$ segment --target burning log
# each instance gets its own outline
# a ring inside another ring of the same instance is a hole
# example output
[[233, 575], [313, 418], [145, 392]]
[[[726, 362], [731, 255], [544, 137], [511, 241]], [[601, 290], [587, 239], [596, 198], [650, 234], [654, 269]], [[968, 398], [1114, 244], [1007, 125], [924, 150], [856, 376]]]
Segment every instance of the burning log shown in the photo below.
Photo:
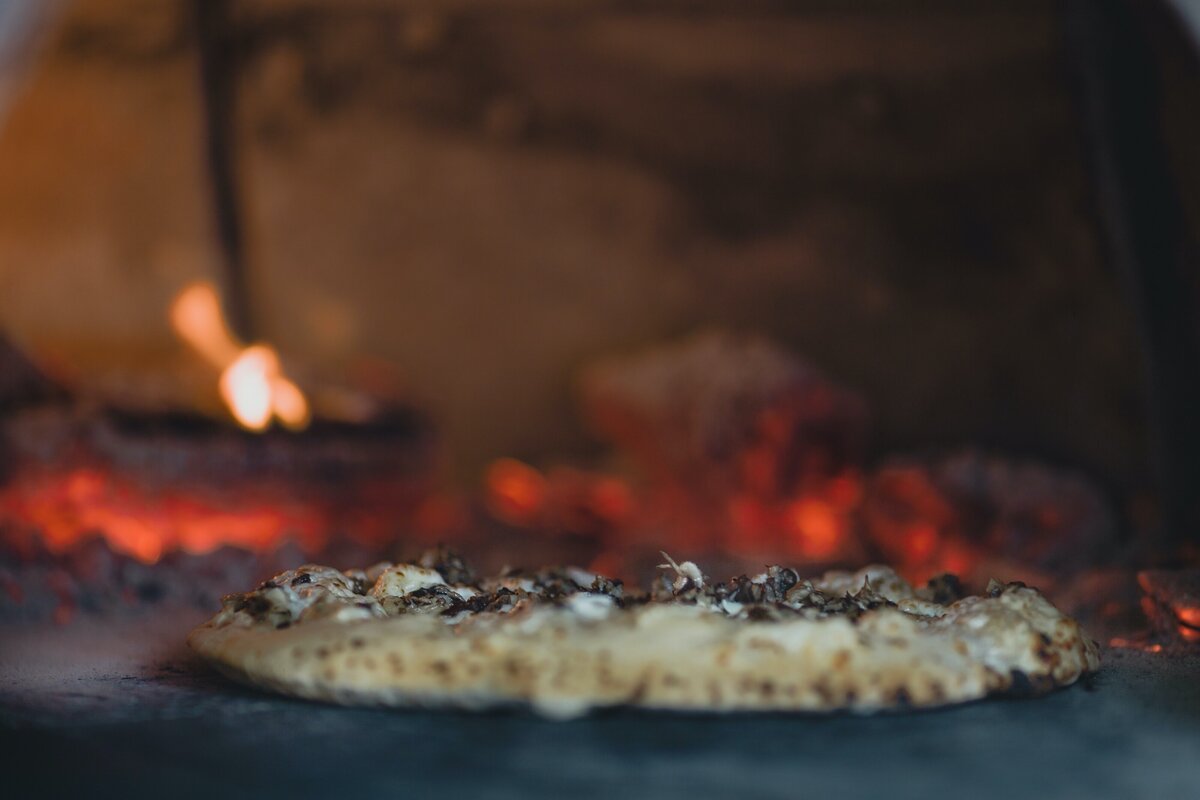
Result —
[[[209, 365], [212, 389], [218, 389], [232, 419], [177, 409], [173, 403], [132, 402], [118, 407], [75, 399], [60, 390], [52, 403], [19, 403], [0, 423], [0, 530], [10, 546], [29, 553], [42, 546], [64, 555], [91, 536], [100, 534], [115, 551], [151, 564], [178, 550], [201, 554], [229, 544], [264, 553], [293, 540], [311, 555], [338, 538], [380, 547], [390, 545], [417, 517], [432, 492], [438, 456], [436, 439], [428, 419], [409, 405], [326, 387], [315, 406], [286, 373], [275, 350], [265, 343], [244, 344], [228, 329], [215, 288], [202, 282], [185, 288], [170, 308], [170, 318], [179, 336]], [[39, 385], [34, 371], [22, 369], [10, 383], [0, 382], [0, 411], [9, 394], [22, 401]], [[0, 341], [0, 365], [26, 362], [9, 355]]]
[[276, 429], [258, 435], [202, 416], [177, 412], [129, 412], [70, 405], [30, 409], [2, 421], [0, 432], [11, 466], [9, 479], [0, 485], [0, 521], [10, 542], [40, 541], [55, 552], [66, 552], [89, 535], [101, 534], [116, 551], [153, 563], [176, 548], [199, 554], [230, 543], [258, 551], [269, 551], [292, 539], [311, 554], [339, 536], [379, 546], [394, 540], [432, 491], [437, 453], [432, 429], [421, 415], [402, 408], [367, 425], [316, 421], [301, 433]]

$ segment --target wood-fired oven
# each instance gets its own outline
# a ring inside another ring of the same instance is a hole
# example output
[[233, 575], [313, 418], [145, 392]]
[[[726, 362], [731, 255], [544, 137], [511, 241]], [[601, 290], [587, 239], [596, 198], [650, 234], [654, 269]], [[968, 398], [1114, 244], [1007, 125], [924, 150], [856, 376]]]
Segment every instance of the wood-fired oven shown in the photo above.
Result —
[[[276, 791], [508, 796], [923, 795], [954, 790], [982, 796], [1188, 797], [1200, 787], [1200, 421], [1200, 10], [1189, 0], [719, 1], [495, 0], [0, 0], [0, 759], [15, 796], [260, 796]], [[1001, 699], [933, 713], [825, 717], [662, 715], [616, 711], [559, 724], [517, 712], [485, 715], [345, 709], [278, 699], [233, 687], [188, 655], [182, 639], [228, 593], [309, 560], [351, 567], [442, 543], [487, 567], [569, 562], [644, 583], [667, 552], [729, 573], [780, 561], [810, 571], [882, 561], [917, 581], [949, 570], [980, 589], [993, 576], [1037, 585], [1103, 645], [1103, 670], [1089, 683], [1037, 700]]]

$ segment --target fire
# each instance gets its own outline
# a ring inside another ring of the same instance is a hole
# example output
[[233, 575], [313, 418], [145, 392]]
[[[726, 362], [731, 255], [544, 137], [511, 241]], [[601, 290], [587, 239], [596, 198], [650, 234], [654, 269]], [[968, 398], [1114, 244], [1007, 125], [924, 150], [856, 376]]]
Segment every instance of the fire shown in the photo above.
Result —
[[447, 501], [433, 496], [419, 506], [421, 489], [398, 488], [386, 475], [358, 484], [350, 494], [319, 491], [297, 492], [294, 483], [269, 478], [226, 485], [209, 481], [198, 484], [162, 484], [136, 472], [119, 470], [99, 462], [68, 467], [30, 467], [0, 488], [0, 534], [20, 552], [34, 553], [41, 547], [53, 554], [68, 554], [93, 537], [101, 537], [113, 551], [152, 564], [175, 552], [203, 554], [228, 545], [255, 552], [270, 552], [290, 541], [306, 554], [317, 554], [336, 537], [373, 550], [395, 539], [398, 530], [427, 538], [454, 533], [454, 520], [434, 530], [424, 505], [441, 504], [443, 519], [447, 514]]
[[638, 500], [629, 484], [619, 477], [563, 465], [556, 466], [545, 472], [512, 458], [499, 458], [489, 465], [484, 476], [483, 497], [486, 508], [492, 517], [507, 524], [547, 534], [602, 541], [611, 547], [627, 533], [629, 525], [638, 518]]
[[225, 322], [217, 292], [211, 284], [206, 282], [198, 282], [189, 285], [178, 295], [172, 304], [170, 314], [172, 324], [176, 332], [203, 357], [218, 369], [223, 369], [236, 359], [241, 348]]
[[247, 346], [238, 341], [226, 324], [216, 289], [209, 282], [198, 282], [188, 286], [177, 296], [171, 307], [170, 317], [175, 332], [220, 373], [218, 384], [222, 399], [238, 423], [249, 430], [264, 431], [274, 418], [290, 429], [302, 429], [309, 423], [311, 414], [307, 397], [284, 372], [277, 352], [270, 345], [259, 343]]
[[805, 556], [815, 559], [827, 559], [837, 555], [842, 545], [844, 533], [842, 523], [834, 507], [828, 502], [819, 498], [804, 498], [791, 504], [788, 514], [793, 530], [799, 537], [798, 547]]
[[68, 470], [30, 470], [0, 492], [0, 504], [14, 524], [35, 532], [46, 548], [53, 553], [67, 553], [90, 535], [101, 535], [115, 551], [126, 554], [146, 563], [154, 563], [171, 550], [204, 553], [225, 545], [235, 545], [255, 551], [267, 551], [290, 539], [311, 550], [322, 545], [331, 521], [323, 508], [293, 500], [277, 490], [227, 492], [209, 496], [204, 492], [181, 489], [165, 491], [116, 474], [101, 467], [80, 467]]
[[288, 428], [299, 429], [308, 425], [310, 415], [307, 400], [299, 388], [283, 374], [277, 353], [269, 346], [258, 344], [244, 349], [222, 373], [219, 382], [221, 396], [237, 420], [246, 428], [257, 431], [266, 430], [274, 415]]
[[489, 467], [485, 477], [488, 507], [497, 518], [516, 525], [526, 525], [532, 523], [542, 510], [547, 487], [545, 478], [538, 470], [515, 459], [505, 458], [493, 462]]

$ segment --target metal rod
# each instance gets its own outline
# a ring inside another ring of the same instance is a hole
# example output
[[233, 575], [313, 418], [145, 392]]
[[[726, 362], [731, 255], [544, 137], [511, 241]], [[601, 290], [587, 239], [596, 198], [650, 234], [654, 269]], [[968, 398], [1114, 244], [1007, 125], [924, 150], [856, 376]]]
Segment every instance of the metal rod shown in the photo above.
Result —
[[233, 330], [245, 341], [253, 341], [257, 333], [253, 321], [251, 294], [245, 250], [242, 209], [238, 183], [236, 112], [236, 87], [238, 64], [237, 43], [232, 24], [232, 0], [192, 0], [198, 42], [206, 156], [210, 179], [217, 239], [223, 263], [225, 311]]

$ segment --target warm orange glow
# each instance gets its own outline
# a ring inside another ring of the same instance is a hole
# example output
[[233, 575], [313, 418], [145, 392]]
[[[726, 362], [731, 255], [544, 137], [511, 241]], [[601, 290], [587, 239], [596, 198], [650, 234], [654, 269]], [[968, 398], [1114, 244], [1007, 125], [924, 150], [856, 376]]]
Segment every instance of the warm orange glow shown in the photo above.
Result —
[[1179, 620], [1184, 624], [1191, 627], [1200, 629], [1200, 606], [1195, 607], [1182, 606], [1174, 608], [1174, 611]]
[[624, 481], [616, 478], [609, 477], [597, 479], [592, 489], [592, 497], [593, 505], [598, 513], [610, 521], [621, 521], [626, 519], [634, 512], [635, 502], [632, 490]]
[[1163, 651], [1163, 645], [1159, 643], [1149, 643], [1140, 639], [1129, 639], [1121, 637], [1116, 637], [1109, 640], [1109, 646], [1116, 648], [1122, 648], [1137, 649], [1152, 653], [1159, 653]]
[[952, 573], [960, 576], [969, 575], [975, 567], [978, 556], [959, 543], [952, 542], [947, 544], [942, 553], [940, 563], [935, 565], [936, 570], [930, 570], [930, 576], [938, 570]]
[[826, 493], [831, 503], [836, 507], [842, 509], [852, 508], [858, 504], [862, 496], [862, 488], [860, 478], [854, 473], [845, 473], [829, 480], [827, 486]]
[[225, 323], [218, 294], [214, 286], [206, 282], [197, 282], [186, 287], [173, 301], [170, 312], [170, 318], [175, 332], [198, 353], [217, 369], [223, 369], [237, 358], [238, 353], [242, 348]]
[[904, 547], [907, 552], [910, 561], [920, 563], [928, 562], [936, 552], [939, 541], [939, 535], [937, 530], [932, 524], [922, 521], [910, 526], [904, 539]]
[[242, 345], [228, 328], [223, 316], [217, 291], [211, 284], [202, 282], [190, 285], [178, 295], [171, 308], [170, 319], [178, 335], [221, 373], [218, 382], [221, 397], [239, 424], [253, 431], [266, 430], [274, 417], [290, 429], [301, 429], [309, 424], [311, 413], [307, 399], [299, 387], [284, 374], [277, 352], [267, 344]]
[[272, 406], [275, 416], [289, 429], [298, 430], [307, 426], [310, 421], [310, 410], [308, 402], [305, 396], [298, 386], [289, 379], [281, 374], [275, 376], [271, 382], [272, 398]]
[[493, 462], [487, 469], [485, 480], [488, 508], [500, 519], [513, 524], [525, 525], [533, 522], [542, 508], [546, 490], [546, 479], [537, 469], [514, 459], [506, 458]]
[[67, 553], [93, 537], [102, 537], [113, 550], [150, 564], [173, 552], [206, 553], [227, 545], [265, 553], [291, 540], [307, 553], [317, 552], [335, 531], [368, 545], [393, 540], [398, 520], [410, 519], [414, 497], [396, 492], [391, 482], [364, 483], [353, 500], [299, 497], [293, 485], [268, 482], [234, 486], [166, 487], [99, 466], [68, 469], [29, 469], [0, 488], [0, 525], [14, 544], [39, 542], [52, 553]]
[[787, 515], [792, 529], [799, 539], [799, 550], [807, 557], [817, 559], [829, 558], [837, 554], [842, 542], [842, 525], [839, 517], [834, 508], [825, 500], [818, 498], [803, 498], [790, 504]]
[[35, 529], [50, 552], [67, 552], [91, 534], [102, 536], [114, 550], [148, 563], [156, 562], [168, 550], [179, 549], [200, 554], [229, 543], [255, 550], [269, 550], [290, 537], [305, 544], [318, 544], [328, 523], [313, 507], [282, 502], [273, 497], [234, 499], [141, 489], [134, 483], [121, 481], [106, 472], [86, 467], [69, 471], [40, 474], [29, 472], [0, 492], [0, 505], [9, 517]]
[[626, 573], [626, 562], [616, 550], [604, 550], [588, 564], [588, 569], [595, 573], [626, 581], [629, 577]]
[[219, 381], [221, 396], [238, 422], [250, 430], [264, 430], [270, 423], [273, 407], [271, 396], [271, 374], [278, 369], [277, 359], [269, 348], [257, 346], [246, 349], [222, 372]]

